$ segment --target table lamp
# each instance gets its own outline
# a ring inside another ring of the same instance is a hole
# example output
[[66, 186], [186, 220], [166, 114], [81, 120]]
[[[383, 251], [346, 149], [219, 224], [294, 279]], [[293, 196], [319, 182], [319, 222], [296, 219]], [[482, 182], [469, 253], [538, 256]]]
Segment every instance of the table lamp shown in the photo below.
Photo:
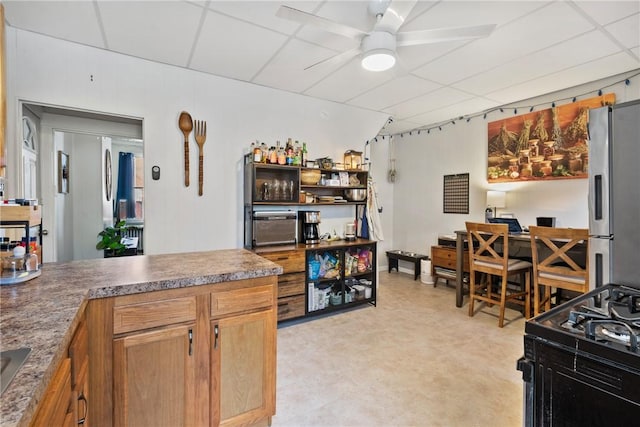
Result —
[[486, 202], [488, 207], [493, 208], [494, 213], [494, 217], [497, 217], [497, 208], [502, 208], [506, 207], [506, 192], [489, 190], [487, 191]]

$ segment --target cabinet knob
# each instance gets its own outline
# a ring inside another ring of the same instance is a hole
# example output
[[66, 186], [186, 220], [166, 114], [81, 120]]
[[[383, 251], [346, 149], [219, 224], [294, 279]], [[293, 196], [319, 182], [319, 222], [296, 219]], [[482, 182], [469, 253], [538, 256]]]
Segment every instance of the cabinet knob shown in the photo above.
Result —
[[45, 230], [42, 230], [42, 235], [48, 235], [49, 233], [47, 229], [43, 229]]

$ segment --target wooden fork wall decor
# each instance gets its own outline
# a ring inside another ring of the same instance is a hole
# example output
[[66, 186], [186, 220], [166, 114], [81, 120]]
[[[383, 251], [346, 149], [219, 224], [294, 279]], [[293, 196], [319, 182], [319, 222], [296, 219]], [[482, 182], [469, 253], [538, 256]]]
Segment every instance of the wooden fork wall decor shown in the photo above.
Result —
[[198, 192], [199, 196], [203, 196], [203, 147], [206, 140], [206, 121], [196, 120], [195, 125], [194, 131], [195, 139], [199, 147], [199, 178], [198, 185], [199, 183]]

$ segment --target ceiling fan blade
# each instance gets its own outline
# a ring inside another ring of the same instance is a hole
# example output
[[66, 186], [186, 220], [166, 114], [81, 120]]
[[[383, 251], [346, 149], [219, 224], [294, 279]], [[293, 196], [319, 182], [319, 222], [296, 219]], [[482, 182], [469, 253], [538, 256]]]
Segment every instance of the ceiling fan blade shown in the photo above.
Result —
[[409, 14], [417, 2], [418, 1], [396, 0], [391, 2], [381, 18], [375, 26], [374, 31], [386, 31], [395, 34], [406, 19]]
[[347, 26], [325, 18], [283, 5], [277, 11], [276, 16], [304, 24], [309, 24], [329, 32], [358, 40], [367, 33], [352, 27]]
[[360, 53], [360, 48], [354, 48], [328, 58], [324, 59], [306, 67], [304, 70], [307, 70], [311, 68], [321, 64], [324, 66], [330, 66], [337, 65], [344, 62], [345, 63]]
[[481, 38], [489, 36], [496, 26], [495, 24], [482, 25], [466, 27], [446, 28], [406, 32], [397, 33], [397, 46], [408, 46], [434, 43], [450, 41]]

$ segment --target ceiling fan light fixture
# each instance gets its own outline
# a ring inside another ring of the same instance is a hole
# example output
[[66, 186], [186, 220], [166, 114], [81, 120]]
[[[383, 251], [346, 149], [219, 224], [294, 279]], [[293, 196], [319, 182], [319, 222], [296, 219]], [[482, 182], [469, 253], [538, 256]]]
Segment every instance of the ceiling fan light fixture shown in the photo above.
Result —
[[393, 67], [396, 62], [395, 52], [388, 49], [373, 49], [363, 54], [361, 64], [363, 68], [369, 71], [379, 72], [380, 71], [385, 71]]
[[363, 68], [369, 71], [384, 71], [393, 67], [396, 62], [396, 54], [395, 50], [396, 46], [395, 36], [387, 32], [381, 31], [374, 31], [363, 38], [361, 46], [363, 54], [361, 64]]

